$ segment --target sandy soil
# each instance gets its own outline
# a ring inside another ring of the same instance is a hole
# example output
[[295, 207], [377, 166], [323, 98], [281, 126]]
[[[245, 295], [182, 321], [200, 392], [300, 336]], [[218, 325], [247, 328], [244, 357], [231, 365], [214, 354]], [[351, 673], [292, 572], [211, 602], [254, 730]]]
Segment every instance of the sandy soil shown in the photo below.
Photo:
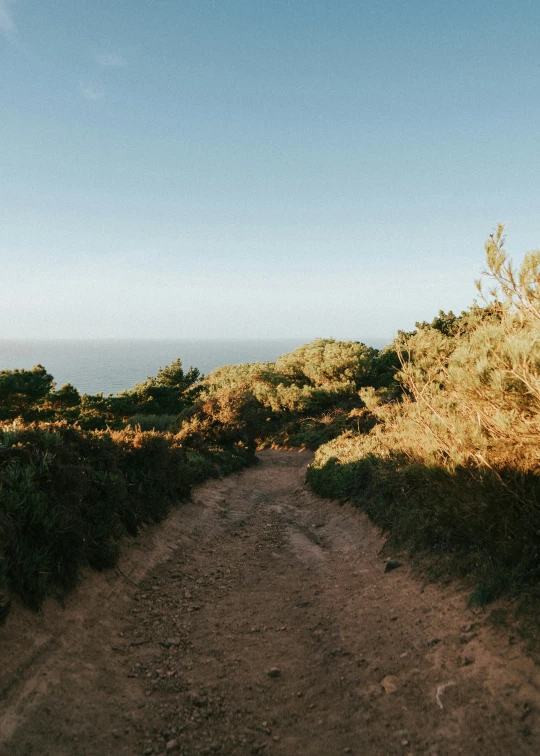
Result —
[[270, 450], [260, 453], [260, 464], [241, 474], [197, 488], [192, 502], [173, 512], [166, 522], [127, 542], [119, 570], [88, 575], [63, 608], [51, 600], [37, 616], [16, 606], [0, 633], [0, 754], [44, 756], [126, 754], [273, 754], [277, 756], [359, 754], [540, 754], [540, 671], [509, 631], [493, 628], [481, 611], [467, 610], [464, 593], [454, 586], [423, 585], [405, 565], [386, 573], [380, 535], [360, 512], [320, 499], [304, 488], [304, 473], [310, 454]]

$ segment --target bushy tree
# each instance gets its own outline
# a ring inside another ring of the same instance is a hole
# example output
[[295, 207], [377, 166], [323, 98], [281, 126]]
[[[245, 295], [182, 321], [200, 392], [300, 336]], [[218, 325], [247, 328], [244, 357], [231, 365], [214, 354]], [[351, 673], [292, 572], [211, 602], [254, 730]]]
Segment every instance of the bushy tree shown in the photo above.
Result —
[[136, 413], [157, 415], [162, 414], [177, 414], [194, 401], [199, 391], [197, 384], [201, 378], [201, 374], [197, 368], [192, 367], [185, 373], [180, 359], [176, 359], [170, 365], [160, 369], [155, 378], [150, 377], [145, 381], [135, 385], [132, 389], [122, 392], [118, 395], [118, 400], [124, 403], [125, 407], [132, 406]]
[[49, 399], [52, 404], [59, 409], [64, 408], [73, 408], [79, 406], [81, 403], [81, 396], [78, 390], [71, 384], [68, 383], [63, 385], [55, 392], [50, 395]]
[[0, 419], [4, 420], [27, 415], [31, 409], [41, 405], [54, 387], [54, 381], [53, 376], [49, 374], [43, 366], [38, 364], [31, 370], [18, 369], [14, 370], [0, 370]]
[[345, 342], [332, 339], [319, 339], [300, 347], [294, 351], [279, 358], [275, 365], [276, 371], [298, 383], [309, 383], [314, 386], [324, 386], [329, 384], [353, 382], [356, 386], [369, 385], [372, 378], [373, 364], [378, 351], [359, 342]]

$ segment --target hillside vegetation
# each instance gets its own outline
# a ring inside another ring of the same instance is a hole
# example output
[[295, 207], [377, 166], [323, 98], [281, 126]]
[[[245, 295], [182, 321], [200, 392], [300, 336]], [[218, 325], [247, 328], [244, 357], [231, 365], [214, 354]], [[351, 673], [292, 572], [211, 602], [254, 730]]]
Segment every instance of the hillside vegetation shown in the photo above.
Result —
[[[197, 401], [199, 372], [193, 369], [184, 374], [179, 360], [159, 372], [158, 376], [116, 397], [82, 396], [69, 384], [56, 391], [52, 377], [39, 365], [32, 369], [0, 372], [0, 410], [4, 419], [0, 424], [0, 619], [7, 614], [10, 595], [17, 594], [26, 604], [38, 608], [47, 593], [61, 594], [76, 584], [81, 564], [88, 564], [99, 569], [115, 565], [119, 551], [119, 540], [123, 533], [135, 534], [142, 524], [160, 521], [174, 504], [188, 497], [192, 486], [209, 477], [230, 473], [254, 462], [255, 443], [253, 430], [246, 419], [244, 397], [232, 391], [205, 402]], [[199, 433], [171, 432], [169, 426], [187, 409], [191, 415], [191, 424], [199, 422]]]
[[401, 394], [388, 400], [386, 393], [369, 389], [361, 394], [376, 422], [368, 434], [347, 431], [318, 450], [308, 478], [315, 490], [329, 496], [352, 499], [387, 531], [392, 541], [416, 551], [428, 550], [439, 555], [439, 570], [453, 569], [476, 578], [475, 599], [483, 603], [505, 593], [523, 592], [537, 596], [540, 576], [540, 487], [539, 469], [540, 407], [540, 252], [530, 253], [516, 272], [504, 251], [503, 227], [486, 242], [487, 273], [494, 285], [483, 308], [475, 305], [458, 317], [443, 313], [431, 323], [418, 324], [415, 333], [401, 334], [394, 344], [401, 364], [395, 377]]
[[386, 531], [392, 543], [429, 557], [439, 573], [457, 572], [476, 580], [475, 601], [486, 602], [502, 594], [536, 596], [540, 572], [540, 493], [538, 472], [540, 420], [540, 252], [528, 254], [519, 270], [515, 270], [504, 251], [503, 227], [486, 243], [487, 275], [494, 287], [461, 316], [442, 312], [430, 323], [418, 323], [415, 332], [400, 332], [394, 343], [379, 351], [358, 342], [319, 339], [271, 362], [221, 367], [204, 378], [195, 367], [185, 372], [179, 359], [159, 371], [157, 376], [115, 396], [81, 394], [69, 384], [58, 389], [44, 367], [0, 372], [0, 593], [19, 596], [36, 607], [47, 593], [68, 590], [76, 581], [80, 564], [102, 568], [115, 564], [122, 532], [135, 533], [140, 525], [161, 519], [176, 502], [188, 496], [192, 485], [210, 476], [227, 474], [255, 461], [255, 447], [272, 445], [305, 446], [317, 451], [307, 479], [319, 494], [350, 501], [362, 508]]

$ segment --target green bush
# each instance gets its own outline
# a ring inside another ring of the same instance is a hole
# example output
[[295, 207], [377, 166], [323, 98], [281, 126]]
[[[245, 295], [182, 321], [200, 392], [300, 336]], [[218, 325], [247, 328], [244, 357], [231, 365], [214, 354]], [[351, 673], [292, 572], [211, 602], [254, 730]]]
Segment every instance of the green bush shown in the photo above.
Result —
[[167, 432], [178, 423], [178, 415], [164, 414], [156, 415], [135, 414], [127, 422], [126, 426], [135, 429], [139, 429], [143, 431], [156, 431]]
[[126, 531], [134, 535], [141, 524], [161, 521], [176, 503], [188, 497], [192, 486], [208, 477], [228, 473], [253, 461], [253, 451], [247, 447], [242, 429], [229, 427], [226, 434], [214, 434], [210, 442], [198, 437], [193, 449], [187, 439], [172, 434], [128, 428], [122, 431], [87, 431], [64, 423], [0, 427], [0, 593], [18, 594], [29, 606], [38, 607], [48, 591], [68, 591], [76, 582], [80, 566], [84, 564], [100, 569], [114, 565], [119, 553], [119, 539]]
[[37, 364], [32, 370], [0, 370], [0, 420], [7, 420], [16, 418], [20, 416], [37, 415], [40, 407], [54, 387], [54, 381], [52, 375], [48, 374], [45, 368]]
[[119, 403], [124, 402], [133, 414], [158, 415], [176, 415], [193, 403], [199, 392], [198, 382], [200, 381], [201, 375], [198, 369], [192, 367], [185, 373], [180, 359], [176, 359], [168, 366], [159, 370], [156, 377], [149, 378], [144, 382], [137, 384], [131, 389], [120, 393], [116, 399]]
[[257, 363], [219, 368], [201, 382], [201, 397], [212, 398], [232, 389], [248, 392], [258, 404], [258, 441], [260, 445], [280, 444], [305, 446], [314, 448], [349, 428], [359, 428], [364, 422], [359, 423], [360, 414], [353, 418], [352, 412], [360, 413], [365, 406], [359, 392], [363, 387], [388, 388], [396, 391], [395, 375], [400, 362], [394, 347], [378, 351], [358, 342], [343, 342], [332, 339], [318, 339], [280, 358], [274, 363]]

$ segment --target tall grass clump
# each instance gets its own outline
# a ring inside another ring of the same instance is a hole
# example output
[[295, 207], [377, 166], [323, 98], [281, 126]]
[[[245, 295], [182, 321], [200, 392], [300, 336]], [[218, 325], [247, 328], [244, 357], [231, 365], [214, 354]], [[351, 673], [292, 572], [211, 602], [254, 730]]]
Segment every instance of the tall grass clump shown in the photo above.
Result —
[[486, 242], [487, 275], [494, 287], [484, 297], [484, 306], [475, 305], [459, 317], [443, 313], [430, 324], [421, 323], [413, 334], [401, 334], [394, 344], [401, 363], [397, 377], [402, 390], [401, 396], [388, 399], [374, 391], [364, 393], [366, 401], [377, 422], [368, 434], [348, 432], [320, 448], [308, 475], [315, 490], [333, 497], [350, 497], [387, 531], [392, 542], [420, 551], [437, 552], [444, 567], [477, 577], [476, 600], [485, 602], [499, 595], [520, 592], [537, 593], [540, 574], [540, 252], [529, 253], [517, 271], [504, 250], [503, 227]]

